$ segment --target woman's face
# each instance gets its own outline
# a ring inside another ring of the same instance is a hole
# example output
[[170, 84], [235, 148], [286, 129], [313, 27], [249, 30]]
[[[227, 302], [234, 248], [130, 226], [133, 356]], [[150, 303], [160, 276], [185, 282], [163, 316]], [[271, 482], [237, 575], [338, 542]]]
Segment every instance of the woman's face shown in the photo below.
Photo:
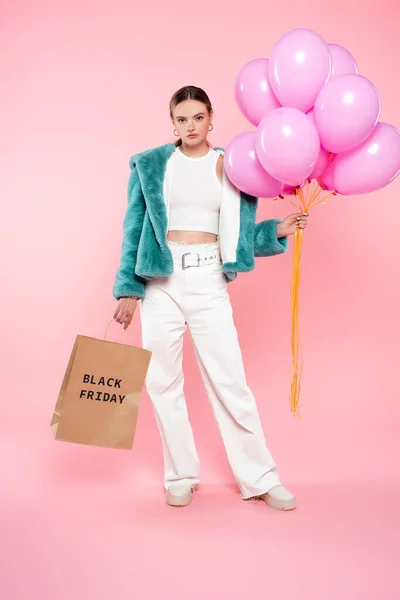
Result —
[[212, 113], [209, 115], [206, 105], [196, 100], [187, 100], [177, 105], [173, 110], [173, 124], [182, 140], [186, 144], [196, 146], [204, 142], [209, 134], [209, 127], [212, 121]]

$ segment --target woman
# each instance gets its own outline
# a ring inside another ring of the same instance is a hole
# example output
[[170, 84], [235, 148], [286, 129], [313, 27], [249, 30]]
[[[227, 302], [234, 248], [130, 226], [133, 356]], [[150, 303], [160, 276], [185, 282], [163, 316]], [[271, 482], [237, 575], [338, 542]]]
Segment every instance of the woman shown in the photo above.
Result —
[[183, 391], [182, 350], [184, 331], [189, 328], [203, 379], [223, 440], [230, 464], [244, 499], [257, 498], [276, 509], [290, 510], [296, 507], [295, 497], [280, 483], [275, 462], [267, 448], [253, 395], [247, 385], [227, 287], [238, 273], [253, 270], [255, 256], [271, 256], [287, 250], [287, 237], [307, 224], [308, 214], [294, 214], [281, 221], [274, 219], [255, 224], [257, 199], [237, 190], [225, 175], [222, 149], [212, 149], [207, 142], [208, 132], [212, 130], [213, 111], [207, 94], [197, 87], [189, 86], [177, 91], [171, 99], [170, 114], [178, 142], [157, 147], [132, 157], [120, 268], [117, 273], [113, 293], [119, 303], [113, 318], [125, 328], [129, 327], [140, 299], [143, 344], [152, 354], [147, 380], [147, 389], [153, 404], [163, 444], [165, 475], [166, 501], [170, 506], [188, 506], [199, 481], [199, 462], [190, 425]]

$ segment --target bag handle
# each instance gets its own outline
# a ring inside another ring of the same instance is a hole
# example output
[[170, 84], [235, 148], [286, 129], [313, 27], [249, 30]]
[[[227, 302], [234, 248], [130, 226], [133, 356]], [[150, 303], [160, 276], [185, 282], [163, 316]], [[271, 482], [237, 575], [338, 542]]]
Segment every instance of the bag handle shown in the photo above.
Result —
[[[114, 319], [111, 319], [108, 324], [105, 331], [103, 340], [106, 341], [107, 334], [110, 326]], [[125, 331], [125, 340], [124, 344], [127, 345], [128, 341], [128, 329], [129, 329], [128, 327]]]

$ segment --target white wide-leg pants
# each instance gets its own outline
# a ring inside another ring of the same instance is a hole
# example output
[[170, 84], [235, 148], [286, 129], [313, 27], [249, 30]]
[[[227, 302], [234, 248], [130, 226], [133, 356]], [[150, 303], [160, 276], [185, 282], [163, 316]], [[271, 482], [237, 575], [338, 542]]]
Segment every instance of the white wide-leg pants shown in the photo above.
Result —
[[182, 253], [215, 250], [216, 244], [198, 246], [169, 243], [174, 257], [175, 270], [171, 277], [147, 281], [146, 296], [141, 305], [143, 347], [153, 352], [146, 380], [146, 386], [153, 405], [163, 445], [166, 490], [173, 484], [186, 484], [194, 487], [199, 483], [200, 473], [199, 461], [189, 420], [184, 394], [184, 377], [182, 369], [183, 336], [187, 326], [190, 331], [197, 359], [209, 399], [222, 436], [230, 465], [244, 499], [264, 494], [280, 483], [275, 463], [266, 445], [254, 397], [247, 385], [237, 333], [234, 323], [227, 285], [220, 263], [206, 266], [182, 268]]

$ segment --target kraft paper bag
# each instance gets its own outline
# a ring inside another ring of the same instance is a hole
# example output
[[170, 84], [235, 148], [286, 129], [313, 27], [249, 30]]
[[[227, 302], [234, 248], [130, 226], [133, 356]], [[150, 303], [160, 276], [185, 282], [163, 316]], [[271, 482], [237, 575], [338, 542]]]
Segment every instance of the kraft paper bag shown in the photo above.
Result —
[[101, 447], [132, 450], [136, 427], [141, 395], [152, 353], [138, 347], [77, 335], [59, 394], [51, 423], [51, 428], [56, 440]]

